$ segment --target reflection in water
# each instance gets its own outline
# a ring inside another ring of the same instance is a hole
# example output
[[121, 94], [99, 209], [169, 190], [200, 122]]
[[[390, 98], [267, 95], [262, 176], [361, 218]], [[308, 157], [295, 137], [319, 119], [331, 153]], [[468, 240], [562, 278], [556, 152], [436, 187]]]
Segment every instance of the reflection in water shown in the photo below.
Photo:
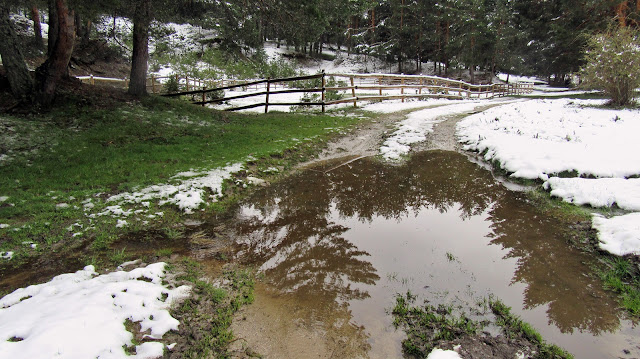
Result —
[[[492, 223], [491, 243], [510, 249], [508, 257], [518, 259], [512, 282], [521, 282], [527, 285], [524, 291], [524, 309], [531, 309], [548, 304], [547, 314], [549, 322], [556, 326], [562, 333], [570, 333], [574, 330], [587, 331], [597, 335], [601, 332], [617, 330], [619, 323], [615, 301], [605, 300], [610, 296], [603, 292], [601, 282], [594, 277], [584, 275], [590, 272], [588, 266], [583, 262], [591, 260], [588, 256], [573, 249], [560, 235], [566, 225], [532, 211], [524, 200], [517, 200], [517, 196], [505, 196], [492, 208], [490, 219]], [[528, 218], [534, 214], [536, 218]]]
[[[616, 330], [620, 325], [614, 301], [601, 288], [600, 282], [582, 274], [589, 271], [587, 262], [592, 259], [567, 245], [560, 234], [566, 225], [537, 211], [517, 194], [506, 190], [494, 180], [489, 172], [471, 163], [462, 155], [450, 152], [432, 151], [416, 155], [402, 166], [391, 166], [372, 160], [361, 160], [325, 173], [319, 168], [293, 176], [276, 185], [262, 190], [240, 209], [238, 220], [239, 256], [248, 262], [262, 266], [266, 280], [282, 292], [293, 293], [308, 301], [310, 317], [325, 322], [328, 328], [342, 326], [352, 320], [350, 309], [359, 302], [366, 302], [375, 286], [381, 287], [381, 277], [404, 265], [391, 263], [388, 249], [372, 254], [377, 242], [385, 245], [409, 235], [406, 226], [424, 226], [427, 231], [440, 226], [448, 226], [444, 231], [477, 218], [486, 228], [463, 239], [421, 235], [420, 240], [441, 247], [455, 241], [468, 241], [464, 246], [496, 244], [491, 250], [505, 260], [513, 259], [511, 283], [500, 283], [506, 288], [515, 283], [525, 284], [524, 293], [519, 293], [525, 310], [545, 306], [549, 324], [563, 333], [585, 331], [595, 334]], [[469, 269], [467, 284], [492, 289], [499, 280], [494, 278], [485, 282], [474, 277], [474, 272], [492, 264], [476, 255], [462, 264]], [[374, 228], [380, 223], [392, 223], [396, 239], [380, 233], [356, 240], [363, 233], [354, 222]], [[457, 214], [458, 224], [426, 220], [436, 214]], [[436, 274], [415, 272], [410, 275], [420, 278]], [[436, 256], [423, 258], [433, 262], [445, 260]], [[404, 258], [418, 249], [408, 246]], [[382, 301], [389, 305], [393, 291]], [[555, 342], [562, 345], [562, 338], [553, 338]], [[424, 265], [415, 271], [429, 270]]]

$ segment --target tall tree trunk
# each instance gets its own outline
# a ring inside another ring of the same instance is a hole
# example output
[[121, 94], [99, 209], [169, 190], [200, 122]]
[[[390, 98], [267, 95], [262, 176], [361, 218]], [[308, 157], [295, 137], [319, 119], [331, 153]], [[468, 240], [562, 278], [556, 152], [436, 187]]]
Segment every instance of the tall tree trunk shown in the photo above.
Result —
[[55, 0], [55, 9], [57, 16], [57, 26], [58, 28], [57, 39], [49, 57], [36, 71], [36, 77], [38, 84], [38, 91], [36, 99], [43, 107], [49, 107], [53, 102], [58, 84], [63, 77], [68, 76], [68, 69], [69, 63], [73, 50], [75, 40], [74, 17], [73, 11], [70, 11], [65, 0]]
[[34, 27], [35, 43], [36, 47], [40, 50], [44, 50], [44, 44], [42, 35], [41, 22], [39, 11], [36, 5], [32, 3], [31, 8], [31, 16], [33, 23]]
[[48, 37], [47, 56], [50, 57], [53, 51], [56, 42], [58, 37], [59, 29], [57, 12], [56, 5], [56, 0], [48, 0], [49, 16], [49, 26]]
[[627, 12], [629, 9], [627, 0], [625, 0], [620, 3], [620, 4], [616, 6], [616, 13], [618, 22], [620, 27], [625, 27], [626, 25], [626, 20]]
[[17, 98], [23, 100], [27, 99], [32, 92], [33, 88], [33, 80], [25, 62], [24, 57], [18, 45], [16, 34], [11, 23], [8, 4], [3, 1], [0, 5], [0, 38], [3, 38], [0, 42], [0, 55], [2, 58], [2, 63], [7, 75], [12, 94]]
[[149, 30], [151, 19], [151, 0], [137, 0], [136, 9], [134, 17], [133, 42], [132, 64], [130, 78], [128, 93], [137, 96], [143, 96], [147, 94], [146, 83], [149, 54], [148, 50]]
[[77, 12], [76, 12], [74, 17], [74, 21], [76, 33], [76, 37], [81, 38], [83, 37], [83, 26], [81, 17], [79, 13]]

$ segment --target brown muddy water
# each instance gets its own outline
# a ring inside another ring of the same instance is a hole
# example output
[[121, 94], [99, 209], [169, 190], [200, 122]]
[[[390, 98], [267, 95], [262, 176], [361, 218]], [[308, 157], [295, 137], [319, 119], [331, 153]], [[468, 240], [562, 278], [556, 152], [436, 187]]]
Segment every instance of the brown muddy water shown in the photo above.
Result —
[[570, 246], [565, 235], [568, 226], [531, 205], [524, 194], [506, 189], [489, 172], [456, 152], [430, 151], [417, 154], [403, 165], [390, 165], [366, 158], [335, 168], [335, 162], [309, 169], [256, 193], [238, 209], [236, 257], [240, 260], [257, 267], [265, 275], [257, 295], [264, 297], [260, 315], [272, 315], [277, 335], [294, 337], [299, 330], [307, 331], [308, 344], [320, 339], [334, 346], [329, 352], [344, 357], [365, 356], [375, 358], [402, 357], [401, 343], [403, 332], [393, 328], [390, 312], [396, 293], [405, 293], [409, 290], [423, 300], [473, 307], [478, 300], [493, 295], [513, 308], [513, 312], [534, 326], [546, 340], [566, 349], [578, 358], [631, 358], [640, 356], [640, 331], [624, 318], [613, 295], [602, 290], [602, 283], [593, 276], [589, 265], [597, 259]]

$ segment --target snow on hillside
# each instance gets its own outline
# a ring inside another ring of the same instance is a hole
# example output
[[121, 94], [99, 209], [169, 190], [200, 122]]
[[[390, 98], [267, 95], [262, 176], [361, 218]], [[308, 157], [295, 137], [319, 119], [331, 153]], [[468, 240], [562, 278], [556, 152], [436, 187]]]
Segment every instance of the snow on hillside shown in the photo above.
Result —
[[[158, 340], [170, 330], [177, 330], [179, 322], [171, 316], [168, 310], [173, 303], [189, 295], [191, 289], [186, 285], [171, 290], [162, 284], [165, 263], [156, 263], [127, 272], [121, 271], [98, 275], [92, 265], [76, 272], [57, 276], [49, 282], [18, 289], [0, 300], [0, 359], [37, 358], [160, 358], [167, 346]], [[142, 333], [148, 331], [142, 344], [135, 345], [136, 355], [128, 355], [124, 348], [133, 346], [133, 334], [125, 328], [126, 320], [140, 324]]]
[[[310, 74], [318, 73], [323, 70], [328, 73], [388, 73], [392, 72], [388, 64], [374, 57], [356, 54], [349, 54], [345, 51], [337, 50], [324, 49], [323, 54], [336, 58], [332, 60], [320, 59], [307, 59], [298, 64], [299, 68], [303, 73]], [[279, 60], [295, 53], [294, 49], [286, 46], [281, 46], [278, 48], [276, 44], [272, 42], [265, 42], [264, 49], [267, 55], [270, 60]]]
[[[543, 180], [545, 188], [550, 189], [552, 194], [572, 203], [603, 207], [616, 206], [627, 211], [640, 211], [640, 180], [631, 177], [640, 176], [640, 162], [637, 155], [637, 136], [640, 131], [640, 110], [617, 110], [597, 108], [605, 102], [601, 100], [578, 100], [558, 99], [554, 100], [533, 100], [497, 107], [467, 118], [457, 125], [457, 134], [465, 149], [482, 153], [486, 161], [497, 163], [514, 177]], [[640, 254], [640, 230], [638, 226], [638, 213], [610, 218], [594, 217], [593, 224], [600, 234], [601, 247], [615, 254]], [[558, 178], [558, 174], [593, 177], [591, 178]]]
[[535, 77], [522, 76], [506, 74], [504, 73], [500, 73], [495, 76], [497, 76], [499, 80], [506, 82], [508, 78], [508, 83], [517, 83], [521, 82], [539, 84], [546, 84], [546, 82], [540, 80]]

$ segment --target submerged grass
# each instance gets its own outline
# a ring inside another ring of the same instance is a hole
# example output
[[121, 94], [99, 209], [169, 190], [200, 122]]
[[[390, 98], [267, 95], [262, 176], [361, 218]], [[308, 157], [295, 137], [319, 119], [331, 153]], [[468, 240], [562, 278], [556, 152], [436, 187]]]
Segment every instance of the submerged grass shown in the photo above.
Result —
[[529, 324], [523, 321], [517, 316], [511, 313], [511, 309], [499, 300], [494, 299], [489, 302], [490, 307], [497, 319], [496, 324], [502, 328], [504, 335], [510, 338], [520, 336], [532, 343], [538, 348], [535, 358], [544, 359], [567, 358], [573, 358], [573, 356], [561, 348], [555, 345], [546, 343], [538, 332]]
[[421, 357], [426, 357], [440, 342], [453, 340], [466, 336], [474, 335], [483, 327], [481, 323], [475, 322], [468, 318], [463, 314], [459, 316], [453, 315], [453, 308], [442, 305], [436, 307], [431, 305], [417, 306], [413, 305], [417, 297], [408, 291], [405, 295], [400, 294], [396, 295], [396, 303], [392, 311], [395, 328], [404, 327], [407, 337], [402, 343], [404, 352], [410, 355]]
[[222, 283], [215, 285], [204, 279], [204, 275], [200, 264], [188, 258], [184, 258], [179, 265], [185, 272], [176, 279], [190, 281], [193, 287], [192, 295], [177, 308], [173, 310], [172, 315], [182, 323], [177, 333], [171, 333], [168, 342], [174, 341], [178, 343], [174, 351], [180, 354], [181, 358], [227, 358], [227, 349], [234, 337], [230, 327], [234, 314], [244, 305], [252, 303], [255, 280], [253, 271], [241, 268], [229, 268], [223, 271]]
[[436, 307], [428, 304], [417, 306], [413, 304], [417, 297], [409, 292], [404, 295], [400, 294], [396, 295], [396, 304], [392, 310], [395, 328], [403, 327], [407, 336], [403, 343], [403, 349], [406, 354], [417, 357], [426, 357], [434, 348], [453, 345], [465, 342], [469, 343], [468, 339], [476, 336], [483, 345], [497, 346], [509, 345], [519, 352], [526, 347], [530, 348], [532, 357], [539, 359], [550, 359], [573, 358], [573, 356], [557, 346], [546, 343], [538, 332], [529, 324], [524, 322], [516, 316], [510, 313], [511, 309], [498, 300], [491, 299], [482, 301], [477, 305], [490, 308], [495, 317], [495, 324], [502, 329], [502, 333], [508, 339], [505, 343], [493, 341], [480, 332], [488, 322], [469, 319], [464, 313], [457, 315], [453, 313], [453, 307], [441, 305]]
[[[267, 176], [266, 170], [282, 170], [313, 152], [313, 148], [335, 133], [357, 122], [358, 118], [341, 115], [271, 113], [266, 115], [227, 113], [202, 108], [180, 101], [151, 96], [139, 102], [124, 102], [101, 108], [83, 104], [82, 99], [71, 98], [45, 115], [37, 117], [4, 117], [0, 119], [10, 129], [4, 136], [12, 141], [3, 141], [4, 146], [0, 150], [0, 251], [16, 251], [12, 264], [19, 264], [22, 258], [43, 253], [48, 249], [61, 250], [71, 241], [90, 240], [89, 251], [106, 251], [119, 236], [130, 231], [139, 231], [150, 227], [169, 228], [181, 220], [182, 215], [175, 206], [160, 206], [152, 201], [146, 213], [162, 213], [157, 218], [123, 222], [109, 216], [88, 219], [86, 203], [90, 202], [94, 213], [106, 207], [105, 199], [112, 195], [156, 184], [175, 183], [174, 174], [192, 169], [208, 170], [250, 160], [256, 176]], [[212, 210], [224, 210], [227, 204], [219, 203]]]

